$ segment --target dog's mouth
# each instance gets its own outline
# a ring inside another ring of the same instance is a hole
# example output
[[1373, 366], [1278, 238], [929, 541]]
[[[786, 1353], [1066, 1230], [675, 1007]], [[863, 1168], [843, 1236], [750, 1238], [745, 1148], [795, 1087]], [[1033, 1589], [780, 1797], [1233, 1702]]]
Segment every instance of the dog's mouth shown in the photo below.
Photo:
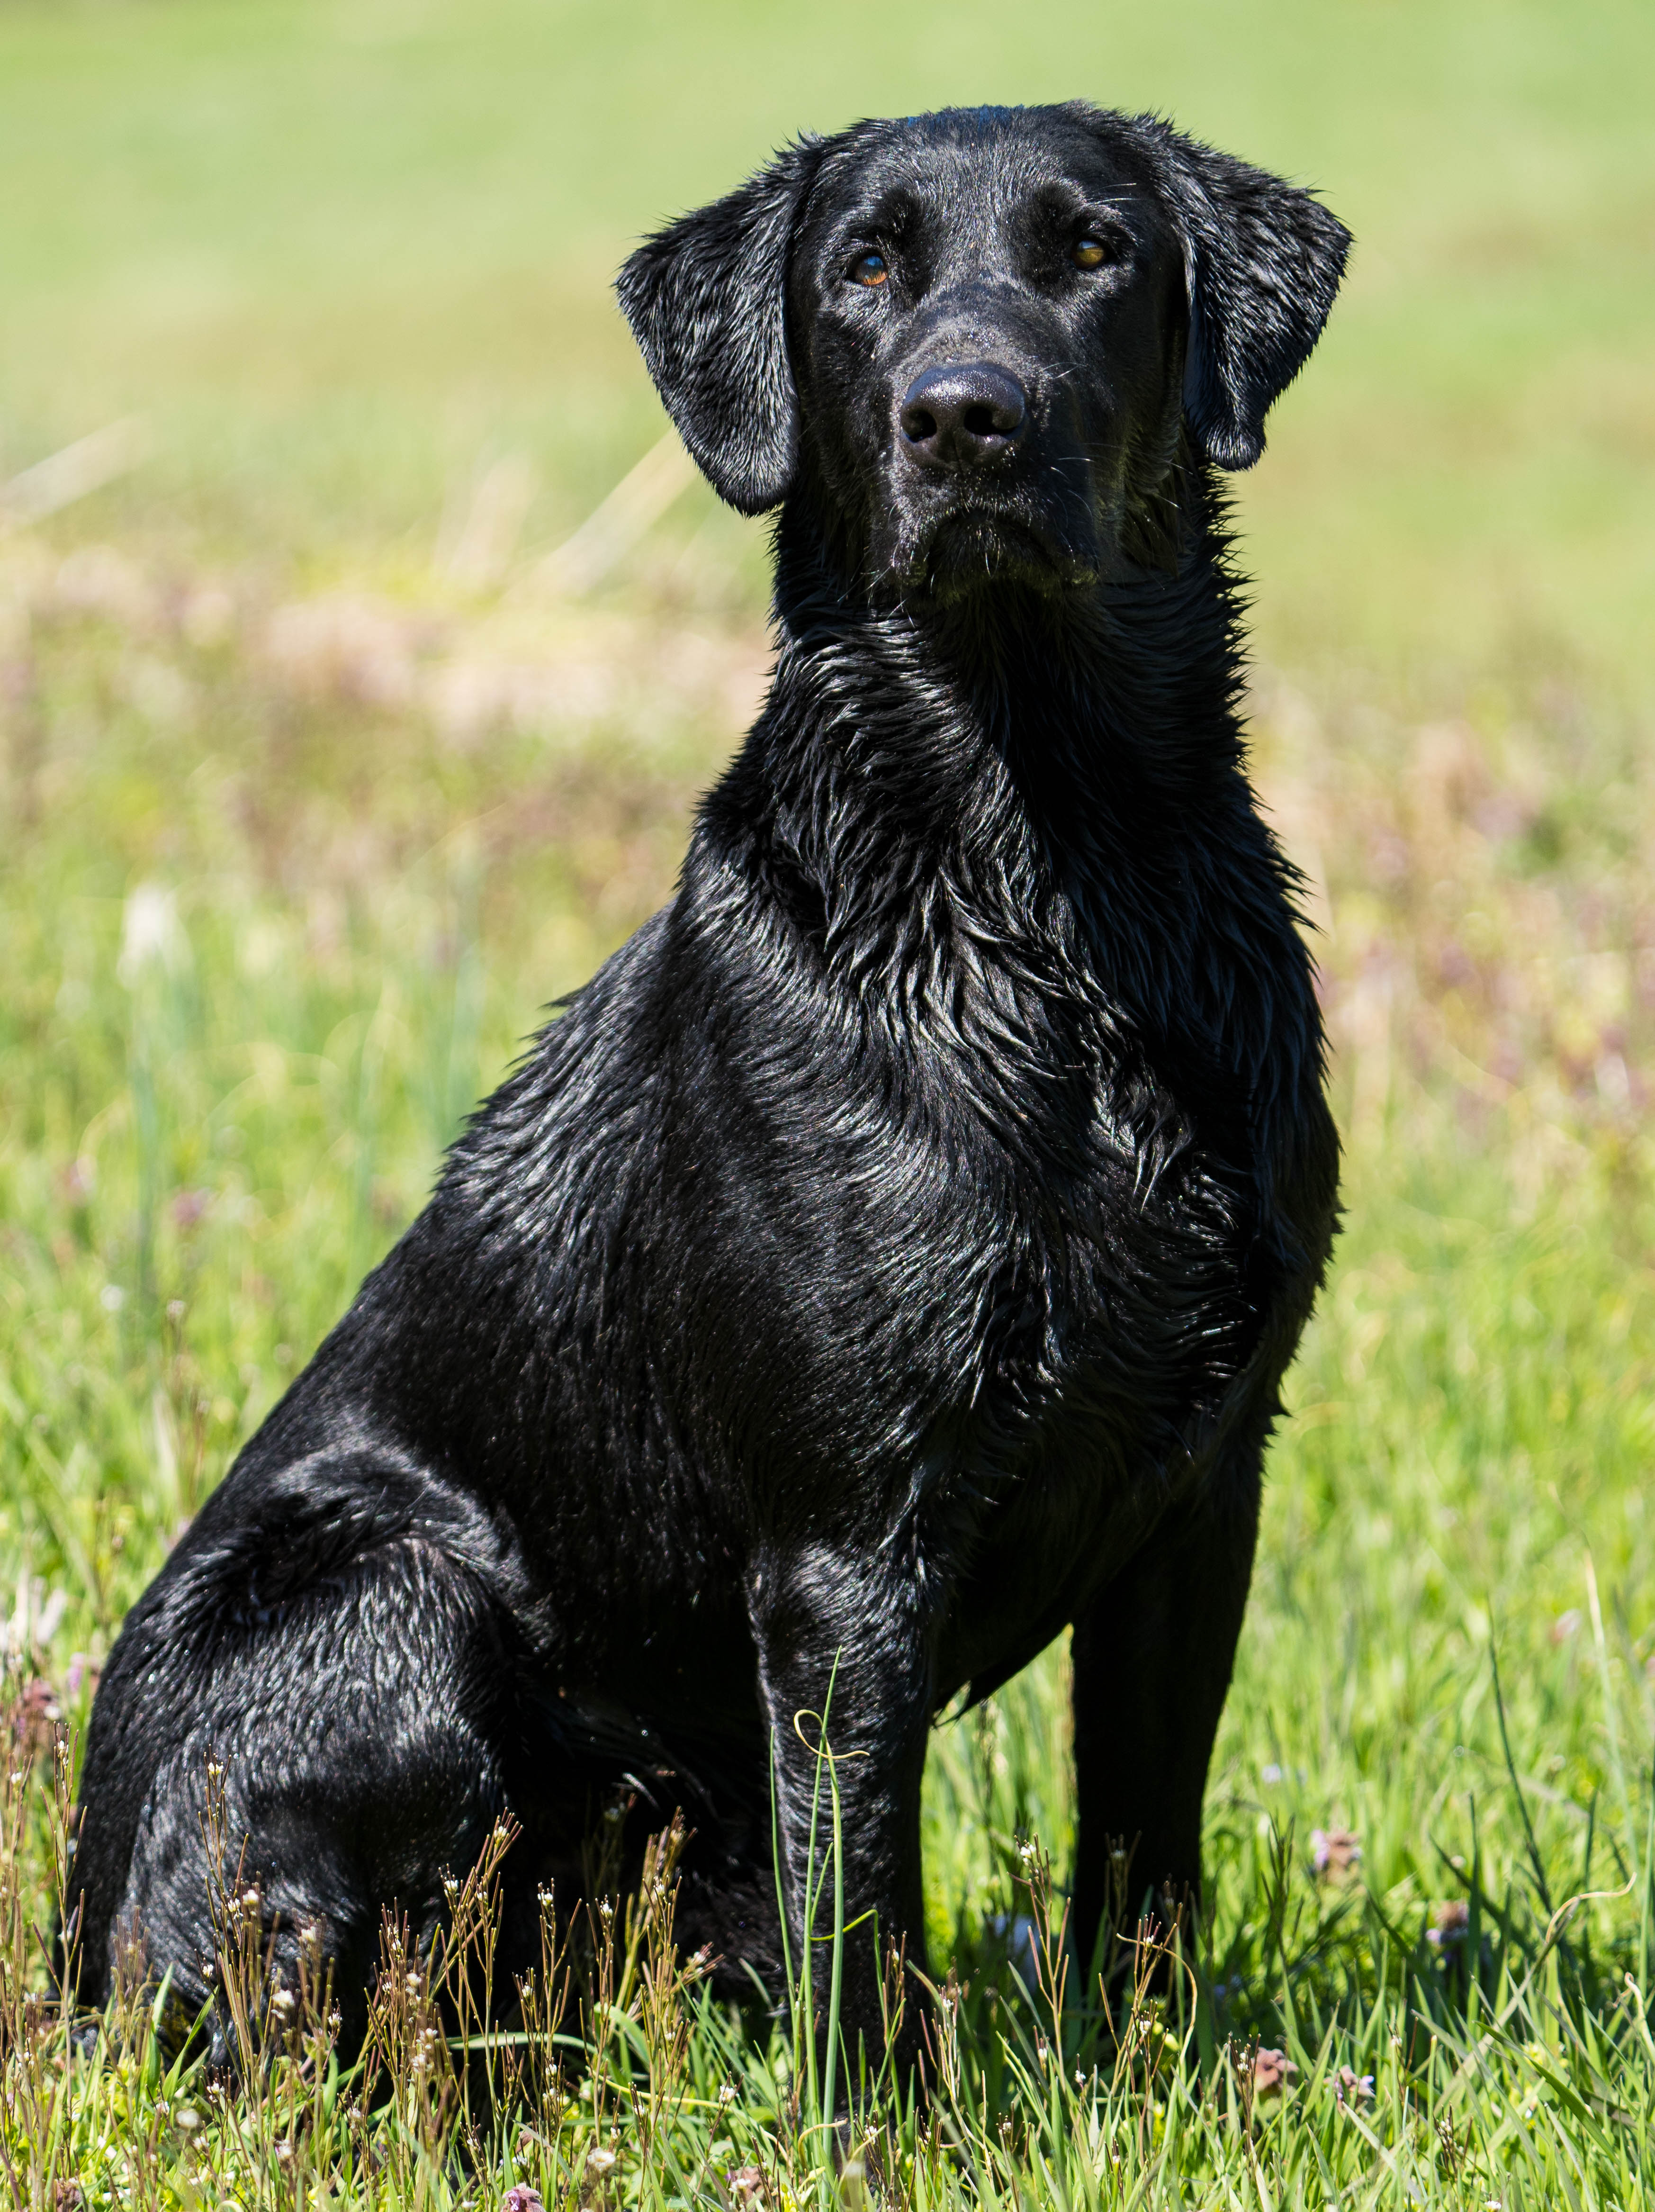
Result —
[[1065, 536], [1032, 516], [973, 504], [949, 510], [935, 519], [900, 549], [894, 566], [904, 592], [952, 600], [985, 589], [1013, 584], [1052, 595], [1074, 590], [1095, 580], [1100, 569], [1095, 552], [1082, 552]]

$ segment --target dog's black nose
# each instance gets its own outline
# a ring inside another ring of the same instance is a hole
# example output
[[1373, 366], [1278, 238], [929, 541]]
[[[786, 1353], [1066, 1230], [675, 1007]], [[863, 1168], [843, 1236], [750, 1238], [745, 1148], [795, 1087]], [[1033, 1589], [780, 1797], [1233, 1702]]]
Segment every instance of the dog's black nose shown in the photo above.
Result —
[[961, 470], [982, 465], [1008, 451], [1021, 437], [1028, 419], [1028, 401], [1021, 383], [1009, 372], [991, 362], [949, 364], [925, 371], [911, 384], [900, 407], [899, 421], [905, 448], [914, 460], [937, 467]]

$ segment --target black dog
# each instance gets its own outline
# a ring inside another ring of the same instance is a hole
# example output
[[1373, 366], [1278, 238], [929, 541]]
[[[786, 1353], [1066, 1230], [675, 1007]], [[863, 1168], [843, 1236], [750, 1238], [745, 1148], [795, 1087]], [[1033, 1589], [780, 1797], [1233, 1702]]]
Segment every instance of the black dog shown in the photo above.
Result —
[[[876, 1914], [880, 1941], [921, 1939], [919, 1802], [928, 1728], [947, 1702], [992, 1691], [1072, 1623], [1079, 1818], [1077, 1933], [1090, 1945], [1109, 1894], [1110, 1843], [1134, 1844], [1132, 1913], [1146, 1889], [1196, 1893], [1205, 1772], [1244, 1610], [1277, 1385], [1309, 1310], [1336, 1218], [1337, 1142], [1321, 1092], [1321, 1037], [1292, 877], [1252, 806], [1237, 723], [1239, 629], [1214, 467], [1257, 458], [1265, 411], [1317, 340], [1341, 275], [1348, 234], [1312, 198], [1149, 120], [1080, 106], [949, 112], [858, 126], [792, 149], [718, 204], [672, 224], [632, 258], [620, 298], [668, 410], [712, 484], [749, 514], [776, 507], [778, 658], [768, 705], [699, 817], [676, 896], [576, 997], [456, 1146], [424, 1212], [251, 1443], [126, 1623], [98, 1695], [87, 1752], [77, 1868], [84, 1994], [102, 1997], [120, 1930], [132, 1920], [188, 2001], [210, 1952], [201, 1826], [204, 1771], [215, 1754], [233, 1834], [288, 1942], [318, 1925], [357, 2020], [384, 1905], [428, 1924], [442, 1910], [441, 1872], [464, 1867], [503, 1808], [521, 1823], [506, 1910], [512, 1928], [549, 1876], [566, 1901], [579, 1887], [581, 1839], [607, 1792], [630, 1790], [635, 1826], [683, 1806], [694, 1828], [680, 1924], [776, 1982], [772, 1758], [789, 1908], [797, 1921], [813, 1774], [801, 1711], [821, 1711], [844, 1790], [848, 1908]], [[872, 1917], [853, 1941], [845, 2014], [878, 2036]]]

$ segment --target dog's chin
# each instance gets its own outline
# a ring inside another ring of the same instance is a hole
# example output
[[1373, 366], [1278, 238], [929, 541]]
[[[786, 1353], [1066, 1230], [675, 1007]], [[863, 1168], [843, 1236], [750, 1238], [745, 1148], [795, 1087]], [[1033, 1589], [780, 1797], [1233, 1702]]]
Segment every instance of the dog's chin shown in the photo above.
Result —
[[900, 548], [891, 567], [903, 594], [947, 605], [1013, 586], [1055, 599], [1097, 580], [1099, 562], [1023, 520], [995, 512], [968, 510], [943, 516], [924, 533]]

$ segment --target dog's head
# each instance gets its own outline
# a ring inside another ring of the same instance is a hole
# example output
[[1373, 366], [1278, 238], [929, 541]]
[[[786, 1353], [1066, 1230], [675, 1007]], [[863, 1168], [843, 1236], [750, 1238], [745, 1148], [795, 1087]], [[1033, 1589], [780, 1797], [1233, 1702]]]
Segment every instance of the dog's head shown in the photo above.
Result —
[[1077, 104], [1052, 108], [958, 111], [860, 125], [830, 140], [801, 140], [734, 193], [670, 225], [634, 253], [618, 280], [621, 301], [665, 404], [694, 458], [724, 499], [752, 514], [797, 495], [817, 498], [870, 584], [950, 598], [1009, 579], [1058, 592], [1155, 556], [1146, 518], [1164, 498], [1185, 430], [1196, 451], [1224, 468], [1249, 467], [1263, 449], [1264, 414], [1315, 344], [1342, 274], [1349, 234], [1314, 198], [1276, 179], [1181, 137], [1155, 118], [1120, 117]]

